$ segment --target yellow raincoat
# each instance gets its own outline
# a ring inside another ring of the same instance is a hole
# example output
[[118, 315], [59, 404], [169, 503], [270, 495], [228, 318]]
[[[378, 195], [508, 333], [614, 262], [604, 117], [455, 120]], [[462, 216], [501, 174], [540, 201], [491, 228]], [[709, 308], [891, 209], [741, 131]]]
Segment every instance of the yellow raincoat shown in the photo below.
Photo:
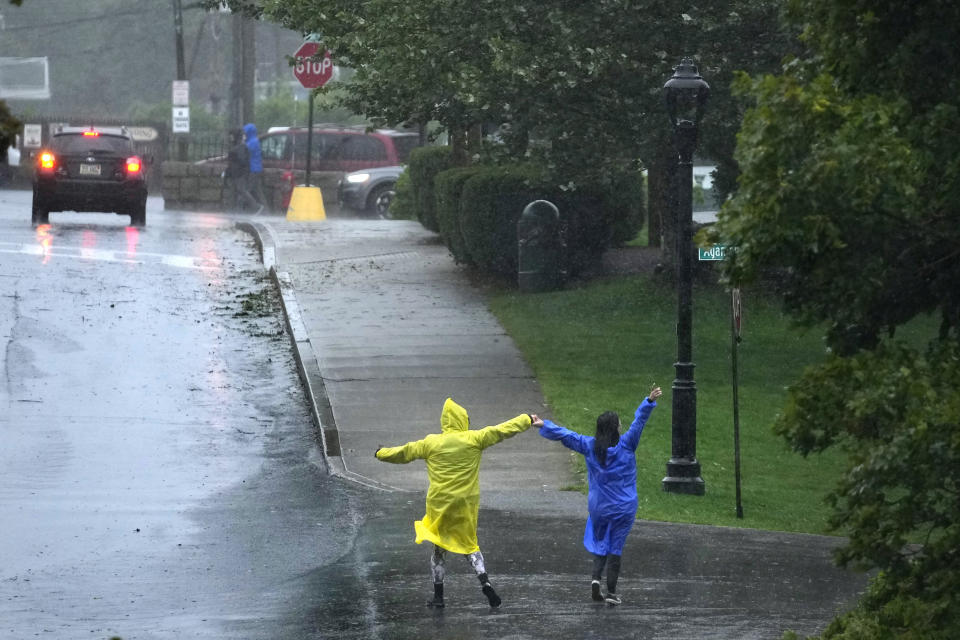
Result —
[[479, 550], [476, 534], [479, 504], [479, 467], [483, 450], [528, 429], [532, 423], [529, 415], [523, 414], [503, 423], [478, 430], [469, 430], [468, 412], [449, 397], [444, 404], [441, 417], [442, 434], [429, 434], [424, 439], [396, 447], [382, 448], [375, 454], [379, 460], [394, 463], [407, 463], [417, 459], [425, 459], [430, 484], [426, 498], [426, 514], [423, 519], [414, 523], [418, 545], [426, 540], [454, 553], [469, 554]]

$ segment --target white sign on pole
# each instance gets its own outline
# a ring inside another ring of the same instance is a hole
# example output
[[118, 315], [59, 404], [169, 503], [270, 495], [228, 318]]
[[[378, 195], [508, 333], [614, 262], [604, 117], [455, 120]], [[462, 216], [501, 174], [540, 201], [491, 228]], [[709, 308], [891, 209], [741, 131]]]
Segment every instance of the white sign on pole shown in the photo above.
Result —
[[172, 84], [172, 104], [175, 106], [189, 106], [189, 81], [185, 80], [174, 80]]
[[172, 119], [173, 123], [172, 130], [175, 133], [189, 133], [190, 129], [189, 107], [172, 107]]
[[155, 128], [146, 126], [132, 126], [127, 127], [132, 139], [139, 142], [146, 142], [155, 140], [158, 138], [159, 134]]
[[24, 148], [40, 148], [42, 145], [42, 124], [24, 124], [23, 145]]

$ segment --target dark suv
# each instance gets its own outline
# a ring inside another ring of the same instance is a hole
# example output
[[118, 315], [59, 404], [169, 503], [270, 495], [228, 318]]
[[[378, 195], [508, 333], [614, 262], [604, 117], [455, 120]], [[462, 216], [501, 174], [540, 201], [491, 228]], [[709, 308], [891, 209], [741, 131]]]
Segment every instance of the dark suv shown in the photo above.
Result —
[[99, 211], [130, 215], [132, 226], [145, 226], [147, 191], [142, 160], [135, 152], [131, 137], [124, 128], [62, 127], [52, 136], [48, 146], [35, 156], [35, 170], [33, 186], [32, 225], [49, 224], [49, 213], [53, 211]]

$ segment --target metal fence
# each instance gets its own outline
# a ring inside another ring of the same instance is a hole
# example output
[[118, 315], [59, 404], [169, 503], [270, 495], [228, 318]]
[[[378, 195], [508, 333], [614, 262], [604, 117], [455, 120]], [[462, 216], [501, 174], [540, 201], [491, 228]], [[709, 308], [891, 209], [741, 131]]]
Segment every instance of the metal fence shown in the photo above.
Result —
[[167, 159], [194, 162], [206, 159], [226, 157], [231, 142], [227, 131], [199, 131], [186, 134], [174, 134], [169, 136], [166, 142], [166, 151], [165, 155]]

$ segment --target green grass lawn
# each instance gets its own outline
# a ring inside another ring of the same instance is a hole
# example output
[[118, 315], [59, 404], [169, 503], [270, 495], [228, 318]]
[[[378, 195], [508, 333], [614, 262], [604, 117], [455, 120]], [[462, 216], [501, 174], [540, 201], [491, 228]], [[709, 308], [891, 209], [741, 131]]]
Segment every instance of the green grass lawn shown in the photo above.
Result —
[[[772, 434], [771, 426], [785, 399], [786, 389], [806, 366], [822, 360], [825, 351], [818, 334], [795, 329], [774, 303], [746, 290], [743, 294], [743, 340], [739, 348], [741, 454], [743, 519], [736, 519], [729, 294], [718, 287], [697, 286], [694, 293], [694, 356], [697, 391], [697, 452], [707, 493], [701, 497], [664, 493], [660, 485], [671, 450], [671, 390], [676, 352], [676, 294], [673, 285], [640, 275], [593, 282], [580, 288], [544, 294], [493, 293], [489, 305], [525, 355], [540, 382], [555, 422], [592, 436], [597, 416], [605, 410], [616, 410], [627, 427], [635, 409], [654, 383], [665, 392], [647, 425], [638, 449], [639, 517], [645, 519], [827, 534], [828, 509], [823, 500], [845, 462], [838, 451], [805, 459], [789, 450], [784, 440]], [[585, 483], [582, 458], [577, 456], [578, 473]]]

